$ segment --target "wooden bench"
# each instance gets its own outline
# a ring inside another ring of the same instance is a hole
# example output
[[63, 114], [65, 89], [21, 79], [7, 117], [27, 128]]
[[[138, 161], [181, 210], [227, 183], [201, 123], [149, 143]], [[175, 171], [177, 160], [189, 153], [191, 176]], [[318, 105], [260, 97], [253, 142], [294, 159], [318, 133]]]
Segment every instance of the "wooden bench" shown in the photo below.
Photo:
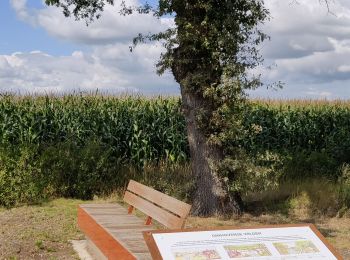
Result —
[[[78, 212], [78, 226], [85, 235], [87, 239], [87, 250], [97, 259], [116, 259], [120, 260], [127, 259], [152, 259], [142, 234], [143, 231], [156, 229], [152, 224], [153, 219], [170, 229], [176, 229], [183, 228], [187, 217], [190, 211], [191, 206], [167, 195], [132, 180], [130, 180], [124, 196], [124, 200], [129, 206], [128, 210], [119, 204], [87, 204], [79, 205]], [[132, 214], [135, 208], [147, 215], [147, 218], [144, 220]]]

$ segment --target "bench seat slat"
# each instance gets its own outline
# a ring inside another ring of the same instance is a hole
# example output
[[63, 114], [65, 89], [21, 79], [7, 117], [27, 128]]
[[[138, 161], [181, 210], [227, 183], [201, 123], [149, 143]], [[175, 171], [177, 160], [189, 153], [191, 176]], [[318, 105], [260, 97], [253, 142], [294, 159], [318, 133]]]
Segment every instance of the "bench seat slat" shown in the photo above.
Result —
[[128, 190], [154, 203], [172, 212], [177, 215], [178, 215], [182, 218], [186, 218], [190, 210], [191, 206], [191, 205], [188, 204], [174, 198], [158, 191], [137, 182], [132, 180], [130, 180], [127, 190]]
[[117, 215], [103, 216], [99, 217], [99, 215], [94, 215], [96, 220], [97, 220], [102, 224], [107, 225], [110, 223], [116, 224], [112, 218], [117, 218], [118, 220], [118, 225], [142, 225], [143, 223], [144, 222], [140, 219], [132, 215], [126, 216], [121, 215]]
[[167, 227], [175, 229], [182, 228], [183, 220], [183, 219], [176, 216], [159, 207], [140, 197], [130, 192], [126, 191], [125, 194], [124, 198], [125, 202], [126, 202], [131, 205], [138, 209], [147, 215], [151, 217]]
[[118, 241], [127, 249], [134, 254], [135, 253], [145, 253], [149, 252], [149, 250], [146, 244], [142, 242], [143, 238], [141, 233], [139, 236], [133, 235], [135, 236], [128, 236], [123, 238], [119, 238], [118, 236]]
[[152, 260], [152, 257], [150, 253], [149, 252], [147, 253], [136, 253], [134, 254], [135, 256], [138, 260]]
[[124, 231], [125, 232], [132, 232], [136, 230], [137, 232], [150, 231], [155, 229], [155, 227], [153, 226], [146, 226], [142, 225], [144, 226], [132, 226], [130, 227], [126, 226], [123, 228], [118, 227], [116, 228], [109, 228], [110, 232], [113, 232], [113, 234], [116, 234], [120, 232], [122, 235]]
[[[105, 209], [116, 210], [116, 211], [121, 210], [125, 210], [125, 208], [121, 205], [117, 203], [97, 203], [95, 204], [80, 204], [80, 206], [85, 207], [83, 208], [87, 211], [89, 210], [98, 208], [99, 209], [101, 208], [105, 210]], [[115, 204], [115, 208], [114, 206]]]
[[119, 230], [115, 231], [110, 229], [111, 230], [109, 230], [113, 237], [114, 237], [126, 248], [131, 252], [134, 254], [137, 253], [146, 253], [150, 252], [144, 240], [144, 238], [142, 232], [145, 231], [154, 230], [154, 226], [153, 228], [132, 230], [122, 230], [124, 231]]

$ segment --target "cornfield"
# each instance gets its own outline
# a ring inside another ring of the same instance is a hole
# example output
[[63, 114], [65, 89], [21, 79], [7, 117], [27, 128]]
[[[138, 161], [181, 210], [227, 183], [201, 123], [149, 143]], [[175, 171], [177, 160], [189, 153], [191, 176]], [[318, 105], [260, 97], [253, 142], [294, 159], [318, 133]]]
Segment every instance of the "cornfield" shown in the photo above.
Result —
[[302, 151], [327, 153], [341, 162], [343, 161], [350, 162], [350, 102], [342, 101], [333, 101], [289, 100], [285, 101], [277, 100], [257, 100], [252, 102], [245, 115], [244, 124], [248, 130], [252, 125], [259, 126], [260, 131], [256, 134], [251, 135], [245, 140], [245, 147], [250, 150], [270, 150], [282, 152], [298, 152]]
[[[118, 188], [122, 188], [128, 179], [132, 178], [150, 183], [160, 190], [177, 191], [176, 187], [189, 187], [182, 189], [181, 197], [187, 197], [191, 184], [189, 161], [189, 150], [187, 142], [185, 121], [181, 113], [181, 103], [179, 98], [116, 97], [95, 95], [77, 95], [37, 97], [33, 96], [19, 97], [3, 94], [0, 98], [0, 205], [10, 206], [22, 202], [32, 202], [49, 197], [58, 196], [90, 198], [94, 195], [107, 194]], [[283, 177], [296, 175], [301, 178], [312, 176], [323, 176], [335, 180], [341, 175], [337, 169], [345, 163], [350, 163], [350, 102], [340, 101], [331, 102], [323, 101], [292, 100], [288, 101], [268, 100], [251, 100], [245, 109], [242, 123], [245, 128], [244, 137], [237, 143], [246, 150], [247, 155], [260, 165], [269, 168], [269, 172], [281, 172]]]
[[37, 145], [42, 146], [72, 140], [83, 146], [88, 139], [97, 139], [113, 148], [114, 156], [142, 165], [147, 162], [157, 162], [161, 160], [169, 160], [173, 162], [187, 161], [187, 145], [185, 134], [185, 123], [180, 111], [179, 100], [175, 98], [165, 98], [150, 99], [130, 97], [120, 98], [97, 96], [70, 95], [61, 97], [23, 97], [3, 96], [0, 100], [0, 142], [3, 147], [27, 145]]

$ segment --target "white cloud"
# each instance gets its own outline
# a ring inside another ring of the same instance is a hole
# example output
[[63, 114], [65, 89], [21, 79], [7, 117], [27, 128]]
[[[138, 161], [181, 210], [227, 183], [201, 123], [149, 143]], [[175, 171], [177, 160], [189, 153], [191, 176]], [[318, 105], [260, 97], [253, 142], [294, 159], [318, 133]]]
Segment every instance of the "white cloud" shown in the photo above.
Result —
[[333, 96], [332, 95], [332, 93], [327, 91], [317, 91], [319, 90], [312, 88], [308, 88], [310, 89], [304, 92], [307, 95], [321, 98], [321, 97], [325, 98]]
[[27, 4], [27, 0], [10, 0], [10, 3], [13, 8], [16, 12], [17, 16], [22, 20], [28, 22], [33, 25], [35, 24], [35, 19], [30, 13], [26, 5]]
[[322, 51], [316, 51], [309, 55], [295, 58], [276, 59], [275, 62], [278, 66], [273, 69], [275, 73], [267, 72], [267, 76], [272, 80], [285, 79], [291, 82], [297, 83], [304, 82], [310, 82], [314, 83], [321, 82], [329, 82], [333, 80], [350, 80], [350, 74], [343, 69], [350, 66], [350, 47], [345, 47], [346, 42], [339, 42], [335, 40], [331, 40], [333, 46], [333, 50], [321, 52]]
[[[97, 89], [102, 92], [115, 93], [125, 92], [132, 93], [142, 92], [145, 93], [156, 93], [164, 87], [169, 87], [169, 91], [176, 92], [176, 86], [158, 80], [156, 75], [136, 65], [134, 69], [130, 67], [131, 62], [147, 58], [143, 55], [129, 53], [130, 57], [124, 56], [125, 60], [123, 61], [118, 60], [119, 66], [113, 66], [114, 60], [108, 61], [94, 55], [87, 55], [80, 52], [75, 52], [68, 56], [53, 57], [45, 53], [35, 51], [30, 53], [18, 53], [10, 55], [0, 55], [0, 91], [13, 91], [23, 93], [57, 93], [77, 91], [89, 91], [93, 92]], [[171, 82], [169, 75], [162, 80]], [[153, 46], [139, 46], [147, 49]], [[136, 69], [136, 73], [132, 72]]]
[[[82, 44], [90, 46], [90, 50], [86, 52], [77, 50], [70, 55], [57, 57], [38, 51], [34, 51], [30, 53], [16, 53], [12, 55], [0, 55], [0, 69], [7, 77], [0, 76], [0, 90], [18, 90], [22, 92], [37, 92], [41, 93], [50, 92], [57, 93], [75, 91], [93, 91], [97, 89], [104, 92], [114, 93], [123, 92], [140, 92], [145, 94], [178, 93], [178, 88], [171, 75], [167, 74], [161, 77], [157, 76], [155, 72], [155, 64], [161, 53], [162, 47], [156, 44], [140, 45], [131, 53], [129, 49], [133, 38], [139, 33], [159, 32], [173, 25], [173, 18], [167, 18], [159, 20], [151, 15], [142, 15], [136, 14], [122, 17], [119, 13], [119, 6], [111, 6], [107, 5], [101, 18], [87, 27], [84, 21], [77, 21], [73, 18], [66, 18], [58, 8], [45, 6], [41, 9], [29, 9], [26, 4], [26, 0], [11, 0], [12, 5], [20, 19], [43, 28], [51, 35], [59, 39]], [[138, 4], [133, 0], [129, 0], [127, 4]]]
[[[89, 90], [98, 87], [104, 90], [108, 89], [112, 91], [136, 89], [145, 93], [178, 93], [178, 88], [171, 75], [167, 74], [161, 78], [155, 75], [154, 65], [163, 49], [157, 45], [141, 45], [131, 54], [128, 48], [132, 38], [140, 32], [157, 32], [174, 25], [174, 19], [168, 18], [159, 20], [149, 15], [119, 16], [119, 6], [108, 6], [100, 19], [86, 27], [84, 21], [76, 21], [72, 18], [65, 18], [60, 10], [55, 7], [44, 7], [40, 9], [29, 9], [26, 4], [26, 0], [10, 0], [19, 18], [27, 22], [45, 29], [50, 35], [63, 40], [90, 46], [90, 50], [85, 52], [77, 51], [66, 57], [56, 57], [41, 53], [18, 53], [8, 56], [0, 55], [0, 86], [10, 86], [28, 91], [54, 89], [58, 91], [65, 91], [77, 88]], [[262, 53], [266, 60], [267, 65], [278, 65], [269, 70], [259, 69], [263, 73], [265, 82], [282, 81], [287, 83], [283, 91], [267, 91], [261, 88], [252, 94], [271, 97], [342, 98], [350, 98], [350, 0], [337, 0], [331, 6], [331, 10], [335, 15], [327, 13], [327, 8], [317, 0], [265, 0], [266, 6], [270, 10], [272, 18], [263, 28], [272, 38], [271, 42], [266, 42], [262, 47]], [[137, 0], [128, 0], [129, 3], [135, 4]]]
[[295, 98], [299, 97], [314, 98], [350, 98], [350, 68], [350, 6], [349, 1], [342, 0], [338, 0], [331, 4], [330, 9], [335, 14], [327, 13], [326, 6], [315, 0], [282, 1], [276, 0], [266, 0], [267, 6], [270, 10], [272, 18], [264, 27], [265, 30], [272, 38], [271, 42], [265, 43], [263, 47], [262, 52], [266, 60], [266, 64], [274, 64], [273, 68], [269, 70], [266, 69], [261, 71], [264, 76], [264, 81], [268, 83], [281, 80], [286, 83], [284, 90], [273, 92], [262, 90], [257, 91], [263, 95], [269, 95], [279, 97], [283, 95]]
[[[27, 0], [11, 0], [11, 3], [18, 16], [23, 20], [44, 28], [49, 34], [57, 38], [73, 42], [91, 45], [101, 45], [119, 42], [130, 43], [134, 37], [140, 33], [159, 32], [173, 25], [173, 19], [169, 18], [159, 19], [155, 18], [152, 14], [144, 15], [135, 13], [131, 15], [124, 16], [120, 15], [120, 7], [117, 2], [114, 6], [110, 5], [106, 5], [100, 19], [98, 19], [86, 26], [86, 22], [83, 20], [76, 21], [75, 17], [65, 17], [60, 9], [54, 6], [45, 7], [41, 9], [29, 9], [26, 4]], [[138, 1], [134, 0], [127, 0], [126, 5], [137, 5]]]

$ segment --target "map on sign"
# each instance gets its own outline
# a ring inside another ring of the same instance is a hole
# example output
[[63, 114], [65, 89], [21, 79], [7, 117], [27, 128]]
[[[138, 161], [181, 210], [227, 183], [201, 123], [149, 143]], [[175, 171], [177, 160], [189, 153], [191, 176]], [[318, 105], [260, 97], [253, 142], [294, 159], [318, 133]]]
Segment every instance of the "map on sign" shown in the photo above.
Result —
[[315, 259], [326, 260], [337, 259], [327, 247], [313, 231], [308, 225], [304, 227], [259, 228], [255, 229], [221, 230], [209, 231], [188, 232], [166, 233], [156, 233], [152, 234], [154, 240], [163, 259], [176, 260], [213, 260], [220, 259], [224, 260], [231, 259], [258, 259], [264, 260], [281, 259], [285, 260], [290, 259], [317, 260]]

